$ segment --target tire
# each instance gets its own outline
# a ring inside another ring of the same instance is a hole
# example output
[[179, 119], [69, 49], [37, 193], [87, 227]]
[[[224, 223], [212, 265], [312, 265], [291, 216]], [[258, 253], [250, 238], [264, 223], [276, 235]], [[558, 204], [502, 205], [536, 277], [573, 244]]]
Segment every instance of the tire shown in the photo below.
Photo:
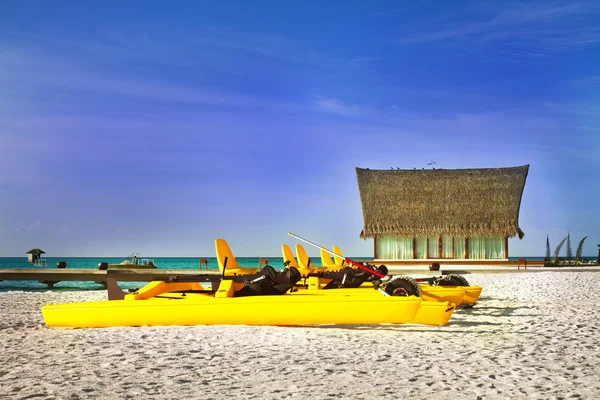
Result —
[[462, 275], [454, 274], [448, 274], [450, 275], [443, 276], [437, 283], [438, 286], [470, 286], [468, 282]]
[[397, 276], [392, 279], [386, 286], [385, 290], [389, 295], [394, 296], [414, 296], [421, 297], [422, 293], [420, 287], [416, 281], [412, 278], [408, 276]]

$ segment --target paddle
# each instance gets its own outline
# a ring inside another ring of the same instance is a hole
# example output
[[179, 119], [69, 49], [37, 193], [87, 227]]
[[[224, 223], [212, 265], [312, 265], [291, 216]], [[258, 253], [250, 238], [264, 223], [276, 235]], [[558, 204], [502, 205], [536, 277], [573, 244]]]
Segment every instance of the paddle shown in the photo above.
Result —
[[[376, 276], [379, 278], [385, 278], [387, 273], [387, 267], [384, 273], [375, 269], [375, 268], [356, 261], [350, 259], [346, 257], [343, 258], [345, 262], [351, 265], [359, 268], [366, 271], [371, 274]], [[331, 255], [339, 257], [339, 255], [325, 248], [298, 236], [288, 231], [288, 235], [297, 239], [312, 246], [323, 250]]]

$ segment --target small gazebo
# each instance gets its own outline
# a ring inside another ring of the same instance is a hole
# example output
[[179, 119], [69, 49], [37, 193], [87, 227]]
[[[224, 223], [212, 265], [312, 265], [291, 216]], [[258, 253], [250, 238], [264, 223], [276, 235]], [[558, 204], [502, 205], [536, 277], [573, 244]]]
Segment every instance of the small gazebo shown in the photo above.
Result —
[[521, 200], [529, 165], [516, 167], [475, 169], [449, 169], [375, 170], [356, 168], [356, 172], [364, 222], [360, 237], [364, 239], [374, 238], [374, 258], [382, 260], [487, 259], [508, 259], [508, 238], [513, 236], [524, 237], [518, 222]]
[[38, 248], [34, 248], [26, 253], [28, 256], [28, 262], [30, 262], [32, 263], [38, 260], [46, 252]]

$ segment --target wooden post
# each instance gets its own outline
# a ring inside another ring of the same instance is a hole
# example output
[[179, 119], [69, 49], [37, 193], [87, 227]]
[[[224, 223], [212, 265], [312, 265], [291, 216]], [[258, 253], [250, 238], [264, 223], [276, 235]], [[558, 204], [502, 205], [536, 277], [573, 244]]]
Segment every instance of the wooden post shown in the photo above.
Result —
[[415, 259], [416, 259], [416, 238], [413, 237], [412, 239], [413, 243], [413, 254], [412, 258]]
[[468, 237], [465, 237], [465, 259], [468, 259], [469, 257], [469, 244]]
[[439, 236], [438, 239], [438, 258], [442, 259], [442, 236]]
[[505, 239], [505, 258], [507, 259], [509, 258], [508, 247], [508, 236], [506, 236]]
[[374, 259], [377, 259], [378, 258], [377, 249], [377, 237], [374, 237]]

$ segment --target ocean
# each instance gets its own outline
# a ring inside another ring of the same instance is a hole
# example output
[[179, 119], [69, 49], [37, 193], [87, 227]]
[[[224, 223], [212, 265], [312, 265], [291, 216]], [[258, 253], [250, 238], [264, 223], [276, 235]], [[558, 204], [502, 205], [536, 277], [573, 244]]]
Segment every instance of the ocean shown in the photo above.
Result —
[[[100, 262], [106, 262], [110, 264], [117, 264], [123, 261], [122, 257], [113, 258], [107, 257], [49, 257], [45, 258], [47, 266], [39, 267], [29, 263], [26, 257], [0, 257], [0, 269], [13, 268], [57, 268], [57, 263], [63, 261], [67, 263], [67, 268], [87, 268], [97, 269]], [[200, 258], [194, 257], [187, 258], [150, 258], [159, 269], [193, 270], [206, 271], [206, 269], [200, 269]], [[35, 281], [1, 281], [0, 286], [0, 291], [47, 291], [46, 285]], [[55, 284], [53, 290], [95, 290], [102, 289], [100, 285], [93, 282], [65, 281]], [[236, 261], [243, 267], [252, 268], [258, 268], [260, 257], [236, 257]], [[276, 269], [283, 269], [283, 257], [262, 257]], [[125, 282], [118, 284], [124, 288], [139, 288], [148, 282]], [[218, 270], [217, 258], [213, 257], [202, 258], [208, 261], [208, 270]], [[358, 257], [351, 260], [364, 261], [371, 258]], [[140, 256], [140, 260], [145, 258]]]
[[[58, 262], [63, 261], [67, 263], [67, 268], [88, 268], [97, 269], [100, 262], [106, 262], [110, 264], [117, 264], [123, 261], [123, 258], [97, 257], [47, 257], [45, 268], [56, 268]], [[202, 271], [199, 264], [200, 258], [194, 257], [184, 257], [180, 258], [151, 258], [158, 269], [178, 269]], [[36, 281], [1, 281], [0, 286], [0, 292], [13, 291], [44, 291], [49, 290], [45, 285]], [[93, 282], [65, 281], [56, 284], [52, 290], [95, 290], [102, 289], [100, 285]], [[39, 268], [28, 262], [26, 257], [0, 257], [0, 269], [13, 268]], [[258, 268], [260, 257], [236, 257], [236, 261], [243, 267]], [[283, 257], [265, 257], [270, 265], [277, 269], [283, 268]], [[125, 282], [119, 284], [124, 288], [137, 288], [143, 286], [146, 282]], [[218, 270], [216, 258], [206, 258], [209, 270]], [[545, 257], [509, 257], [510, 261], [520, 258], [526, 258], [530, 260], [543, 260]], [[373, 259], [368, 257], [349, 257], [353, 260], [360, 261], [367, 261]], [[320, 260], [314, 259], [316, 263], [320, 264]]]

